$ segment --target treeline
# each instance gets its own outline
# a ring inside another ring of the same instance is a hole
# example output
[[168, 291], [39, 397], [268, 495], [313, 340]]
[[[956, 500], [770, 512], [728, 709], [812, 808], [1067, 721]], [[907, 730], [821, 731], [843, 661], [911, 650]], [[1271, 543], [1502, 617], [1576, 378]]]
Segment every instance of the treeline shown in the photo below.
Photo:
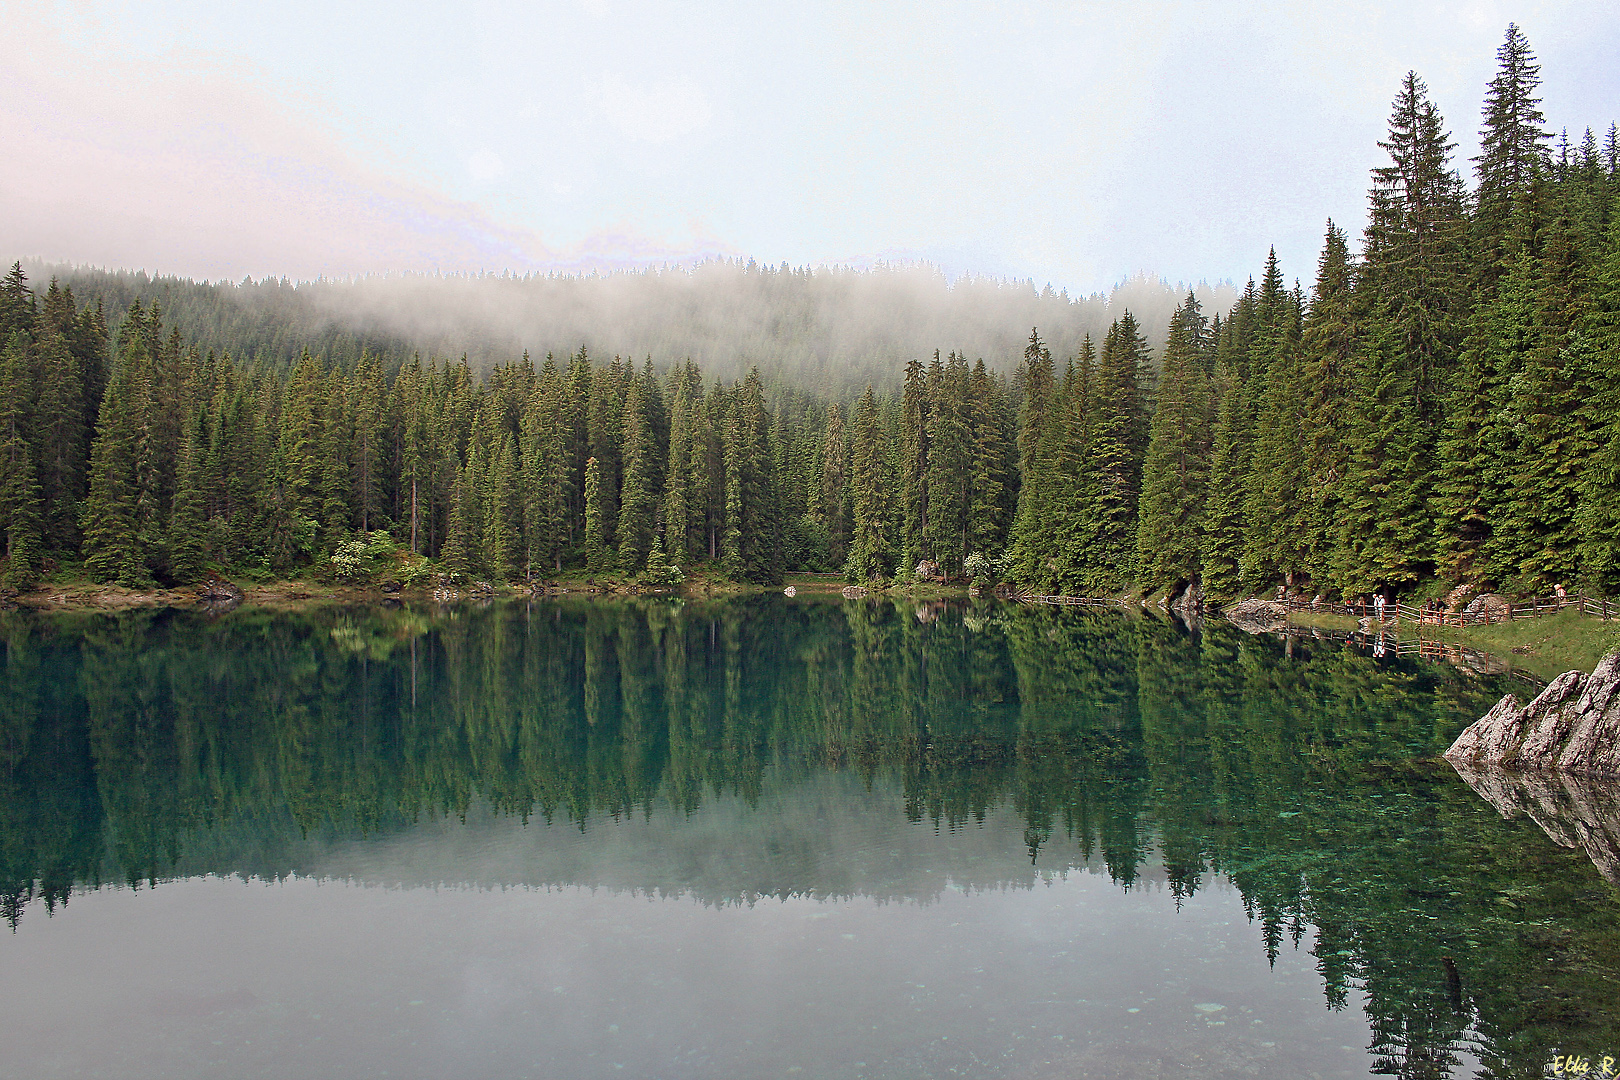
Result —
[[[903, 399], [881, 401], [870, 388], [851, 411], [787, 389], [768, 395], [757, 369], [734, 383], [707, 383], [691, 361], [661, 376], [647, 363], [595, 362], [585, 352], [535, 365], [527, 356], [477, 381], [467, 363], [408, 363], [389, 379], [378, 357], [366, 351], [347, 370], [304, 355], [289, 372], [198, 353], [151, 308], [131, 308], [109, 372], [103, 315], [75, 313], [73, 293], [53, 282], [41, 308], [15, 265], [4, 286], [9, 335], [0, 372], [6, 437], [0, 517], [6, 524], [6, 584], [25, 589], [52, 563], [79, 562], [90, 577], [134, 587], [195, 581], [210, 572], [292, 573], [324, 568], [344, 540], [380, 531], [461, 578], [525, 580], [573, 569], [608, 575], [700, 560], [739, 580], [776, 583], [787, 570], [850, 570], [862, 579], [917, 562], [925, 548], [956, 572], [969, 551], [999, 549], [1015, 498], [1015, 414], [1005, 379], [958, 355], [909, 367]], [[71, 348], [60, 325], [78, 329]]]
[[1620, 590], [1620, 185], [1620, 149], [1612, 125], [1601, 149], [1593, 133], [1550, 149], [1538, 98], [1539, 68], [1518, 28], [1509, 28], [1488, 93], [1472, 192], [1451, 165], [1452, 143], [1421, 79], [1409, 73], [1395, 101], [1386, 142], [1390, 163], [1375, 170], [1360, 259], [1352, 259], [1344, 233], [1330, 223], [1312, 291], [1288, 288], [1274, 255], [1227, 315], [1208, 320], [1190, 297], [1172, 319], [1154, 387], [1135, 345], [1118, 346], [1134, 358], [1096, 364], [1086, 352], [1060, 372], [1034, 347], [1018, 377], [1025, 391], [1019, 441], [1023, 485], [1010, 545], [1009, 574], [1022, 583], [1049, 591], [1179, 590], [1195, 583], [1215, 598], [1284, 584], [1348, 596], [1469, 584], [1538, 591], [1577, 581], [1605, 595]]
[[[133, 303], [110, 346], [104, 312], [76, 310], [72, 289], [53, 282], [40, 301], [17, 265], [0, 287], [0, 523], [6, 534], [5, 583], [23, 588], [54, 560], [127, 585], [191, 581], [211, 570], [284, 574], [328, 567], [337, 545], [377, 530], [453, 575], [521, 580], [572, 570], [634, 574], [705, 560], [736, 578], [770, 584], [790, 570], [844, 570], [852, 581], [908, 580], [919, 573], [1073, 593], [1198, 591], [1215, 599], [1284, 585], [1344, 596], [1437, 590], [1454, 583], [1543, 592], [1560, 583], [1620, 593], [1620, 153], [1616, 132], [1551, 146], [1537, 98], [1540, 71], [1521, 33], [1510, 26], [1488, 94], [1472, 191], [1452, 167], [1449, 135], [1420, 78], [1409, 73], [1396, 99], [1359, 258], [1331, 222], [1312, 290], [1288, 285], [1274, 254], [1232, 307], [1209, 318], [1191, 293], [1170, 316], [1157, 358], [1131, 312], [1057, 350], [1034, 333], [1010, 377], [963, 351], [906, 366], [900, 395], [843, 396], [767, 382], [758, 369], [710, 383], [692, 360], [668, 369], [587, 354], [505, 363], [478, 379], [469, 363], [393, 362], [379, 351], [244, 364], [182, 340], [157, 307]], [[810, 289], [785, 269], [759, 287]]]

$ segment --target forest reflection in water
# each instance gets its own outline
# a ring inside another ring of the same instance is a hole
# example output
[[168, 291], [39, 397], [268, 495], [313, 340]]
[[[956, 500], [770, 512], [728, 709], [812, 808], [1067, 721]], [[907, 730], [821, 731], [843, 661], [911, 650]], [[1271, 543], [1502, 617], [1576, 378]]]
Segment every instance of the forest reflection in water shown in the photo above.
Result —
[[19, 933], [87, 890], [215, 875], [404, 885], [585, 886], [731, 908], [764, 899], [938, 901], [952, 891], [1028, 886], [1085, 867], [1126, 888], [1158, 889], [1188, 906], [1212, 888], [1235, 887], [1268, 962], [1307, 949], [1324, 1005], [1365, 1010], [1373, 1071], [1409, 1077], [1448, 1076], [1474, 1061], [1495, 1077], [1540, 1077], [1554, 1055], [1620, 1049], [1620, 902], [1582, 852], [1553, 842], [1528, 818], [1506, 819], [1433, 756], [1508, 688], [1501, 679], [1309, 641], [1285, 644], [1214, 625], [1198, 633], [1155, 618], [977, 602], [946, 606], [761, 597], [718, 603], [623, 599], [419, 610], [237, 611], [216, 619], [172, 611], [0, 617], [5, 692], [0, 697], [0, 877], [6, 919]]

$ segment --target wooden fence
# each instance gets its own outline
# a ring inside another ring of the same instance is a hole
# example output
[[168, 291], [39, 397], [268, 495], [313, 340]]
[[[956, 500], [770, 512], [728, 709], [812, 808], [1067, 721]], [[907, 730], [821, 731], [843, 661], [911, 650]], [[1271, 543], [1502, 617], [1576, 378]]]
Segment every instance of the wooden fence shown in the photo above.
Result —
[[[1305, 611], [1364, 619], [1384, 618], [1424, 625], [1461, 627], [1494, 624], [1507, 620], [1531, 619], [1573, 608], [1605, 621], [1620, 619], [1620, 601], [1575, 594], [1504, 602], [1506, 607], [1475, 612], [1446, 610], [1437, 605], [1416, 605], [1398, 601], [1386, 604], [1381, 611], [1375, 603], [1318, 602], [1295, 597], [1272, 601], [1281, 604], [1291, 611]], [[1132, 608], [1131, 603], [1116, 598], [1023, 594], [1009, 596], [1021, 602], [1063, 606], [1109, 607]]]
[[1021, 594], [1015, 598], [1021, 602], [1046, 604], [1060, 606], [1116, 607], [1127, 608], [1132, 607], [1127, 602], [1113, 598], [1086, 597]]
[[1457, 642], [1447, 642], [1435, 637], [1401, 637], [1393, 631], [1341, 631], [1295, 627], [1291, 627], [1284, 633], [1290, 638], [1303, 638], [1334, 641], [1369, 651], [1376, 655], [1392, 655], [1398, 657], [1415, 657], [1434, 662], [1446, 662], [1480, 672], [1507, 675], [1538, 688], [1545, 687], [1545, 681], [1527, 671], [1509, 666], [1504, 658]]
[[[1620, 601], [1575, 594], [1543, 597], [1507, 602], [1505, 608], [1475, 612], [1445, 610], [1437, 605], [1414, 605], [1398, 601], [1384, 606], [1383, 617], [1422, 625], [1455, 626], [1489, 625], [1507, 620], [1531, 619], [1573, 608], [1606, 621], [1620, 617]], [[1339, 603], [1315, 602], [1299, 598], [1290, 598], [1278, 601], [1292, 611], [1308, 611], [1362, 618], [1379, 618], [1379, 610], [1374, 603]]]

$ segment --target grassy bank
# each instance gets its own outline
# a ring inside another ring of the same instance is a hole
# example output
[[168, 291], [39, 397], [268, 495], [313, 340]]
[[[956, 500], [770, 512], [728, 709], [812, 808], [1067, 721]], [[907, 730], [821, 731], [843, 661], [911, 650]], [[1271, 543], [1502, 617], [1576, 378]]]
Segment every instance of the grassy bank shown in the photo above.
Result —
[[1359, 629], [1359, 620], [1352, 616], [1310, 611], [1289, 612], [1289, 621], [1291, 625], [1315, 629], [1353, 632]]
[[[1604, 655], [1620, 646], [1620, 621], [1605, 622], [1571, 607], [1559, 613], [1538, 618], [1513, 620], [1492, 625], [1461, 627], [1399, 623], [1398, 632], [1403, 638], [1414, 636], [1467, 647], [1500, 656], [1514, 666], [1546, 682], [1567, 670], [1590, 671]], [[1359, 629], [1360, 620], [1352, 616], [1308, 611], [1290, 612], [1289, 624], [1310, 629], [1353, 632]]]
[[1590, 671], [1604, 655], [1620, 646], [1620, 622], [1605, 622], [1570, 608], [1556, 614], [1534, 619], [1515, 620], [1486, 626], [1423, 628], [1424, 636], [1432, 636], [1512, 658], [1515, 667], [1522, 667], [1547, 680], [1567, 670]]

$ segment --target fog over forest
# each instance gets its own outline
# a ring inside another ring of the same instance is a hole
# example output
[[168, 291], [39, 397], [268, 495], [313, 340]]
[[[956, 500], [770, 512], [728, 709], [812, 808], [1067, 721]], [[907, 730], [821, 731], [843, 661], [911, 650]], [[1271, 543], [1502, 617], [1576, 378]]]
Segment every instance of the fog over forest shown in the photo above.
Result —
[[[53, 277], [72, 287], [80, 307], [103, 303], [113, 334], [133, 301], [161, 305], [165, 320], [202, 348], [281, 365], [291, 363], [305, 346], [339, 364], [350, 365], [364, 347], [397, 362], [417, 352], [426, 357], [467, 357], [478, 372], [520, 356], [569, 355], [584, 346], [592, 356], [650, 357], [659, 369], [692, 358], [710, 378], [735, 379], [756, 365], [767, 379], [838, 396], [852, 395], [869, 382], [886, 389], [897, 385], [906, 361], [953, 350], [1007, 372], [1020, 360], [1032, 326], [1038, 328], [1056, 357], [1075, 356], [1085, 335], [1100, 343], [1111, 322], [1130, 310], [1157, 352], [1173, 310], [1189, 289], [1143, 274], [1122, 282], [1108, 294], [1077, 298], [1027, 282], [965, 277], [951, 281], [932, 267], [912, 265], [866, 269], [774, 267], [734, 260], [713, 260], [695, 265], [597, 275], [396, 275], [296, 283], [271, 279], [228, 284], [36, 262], [24, 263], [25, 273], [41, 287]], [[1226, 312], [1239, 293], [1230, 283], [1194, 287], [1206, 311]]]

